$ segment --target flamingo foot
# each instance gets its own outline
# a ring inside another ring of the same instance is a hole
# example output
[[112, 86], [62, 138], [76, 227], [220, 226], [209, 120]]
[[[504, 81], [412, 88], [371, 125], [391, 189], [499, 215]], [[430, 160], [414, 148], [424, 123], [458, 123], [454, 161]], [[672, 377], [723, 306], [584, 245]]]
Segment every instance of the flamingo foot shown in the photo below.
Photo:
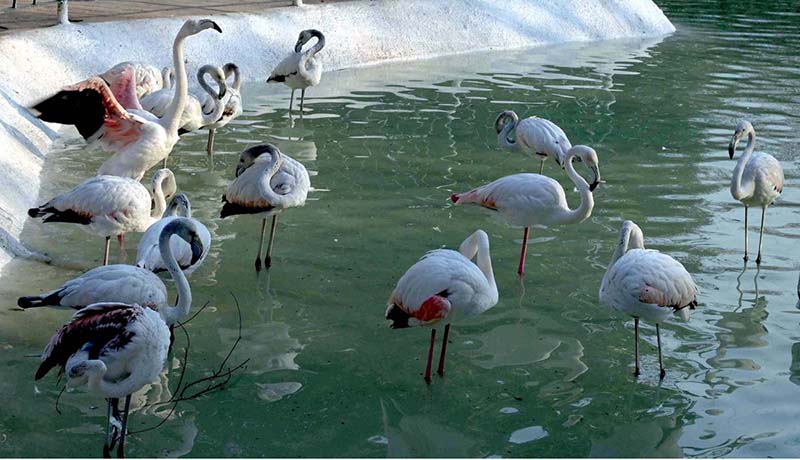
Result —
[[271, 267], [271, 261], [272, 259], [270, 255], [267, 255], [264, 260], [264, 267], [268, 269], [269, 268]]
[[660, 371], [660, 379], [662, 380], [664, 379], [666, 374], [666, 371], [663, 367]]
[[762, 258], [761, 260], [761, 255], [759, 254], [756, 260], [756, 265], [760, 265]]
[[262, 267], [262, 265], [260, 257], [257, 257], [255, 261], [255, 270], [258, 272], [260, 272]]
[[746, 253], [743, 258], [743, 259], [746, 263], [749, 259], [748, 255]]
[[636, 367], [633, 373], [634, 376], [637, 377], [640, 375], [640, 371], [639, 367]]

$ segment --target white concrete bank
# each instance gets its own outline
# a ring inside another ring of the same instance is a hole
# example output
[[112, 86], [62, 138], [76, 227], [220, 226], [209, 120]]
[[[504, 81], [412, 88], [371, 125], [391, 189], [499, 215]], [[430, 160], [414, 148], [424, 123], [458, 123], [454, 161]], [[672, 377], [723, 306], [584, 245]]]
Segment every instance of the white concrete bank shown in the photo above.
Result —
[[[326, 33], [327, 45], [320, 55], [327, 71], [397, 60], [407, 60], [484, 50], [520, 48], [563, 42], [663, 35], [676, 30], [652, 0], [367, 0], [271, 10], [262, 15], [235, 14], [215, 17], [224, 34], [205, 32], [186, 40], [185, 53], [190, 69], [207, 62], [236, 62], [243, 70], [246, 80], [263, 81], [273, 66], [290, 51], [300, 30], [313, 27]], [[52, 142], [59, 137], [58, 126], [43, 124], [29, 115], [25, 107], [64, 86], [105, 70], [120, 61], [131, 60], [149, 62], [160, 67], [171, 63], [171, 43], [182, 21], [170, 19], [62, 25], [0, 37], [0, 270], [13, 256], [33, 256], [19, 241], [30, 205], [38, 204], [39, 172]]]

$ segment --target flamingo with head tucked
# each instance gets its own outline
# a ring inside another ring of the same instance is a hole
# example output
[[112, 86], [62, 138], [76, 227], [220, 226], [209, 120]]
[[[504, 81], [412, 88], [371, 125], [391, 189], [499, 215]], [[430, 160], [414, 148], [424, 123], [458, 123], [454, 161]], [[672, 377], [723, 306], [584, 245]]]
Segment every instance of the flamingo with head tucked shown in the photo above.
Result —
[[763, 153], [754, 153], [755, 143], [755, 130], [749, 121], [743, 120], [737, 123], [733, 137], [729, 145], [729, 153], [730, 159], [734, 159], [735, 149], [739, 142], [744, 136], [748, 136], [748, 141], [743, 154], [738, 161], [733, 173], [730, 190], [733, 197], [744, 204], [745, 216], [745, 245], [744, 260], [748, 261], [748, 207], [753, 206], [760, 206], [762, 211], [757, 259], [755, 264], [760, 265], [761, 261], [762, 245], [766, 208], [773, 203], [781, 195], [784, 184], [784, 177], [783, 170], [779, 162], [773, 156]]
[[659, 324], [674, 314], [680, 316], [684, 321], [688, 321], [690, 312], [697, 307], [697, 288], [691, 276], [682, 264], [671, 257], [658, 251], [644, 248], [643, 234], [640, 228], [631, 221], [624, 221], [620, 231], [620, 239], [609, 266], [602, 280], [599, 295], [600, 301], [615, 310], [634, 316], [635, 338], [635, 375], [639, 376], [639, 318], [656, 323], [660, 373], [660, 378], [664, 379], [665, 373], [662, 356]]
[[[289, 109], [290, 116], [291, 114], [295, 89], [301, 89], [300, 111], [302, 115], [304, 98], [306, 88], [315, 86], [320, 83], [322, 72], [322, 63], [316, 58], [316, 54], [320, 52], [325, 46], [325, 37], [321, 31], [314, 29], [308, 29], [301, 32], [295, 45], [294, 52], [279, 63], [268, 78], [267, 83], [275, 82], [285, 84], [291, 88], [291, 95]], [[313, 38], [317, 38], [317, 42], [312, 47], [305, 51], [301, 48]]]
[[[492, 268], [488, 235], [482, 230], [477, 230], [462, 242], [458, 251], [443, 249], [429, 251], [400, 278], [387, 303], [385, 318], [392, 321], [391, 328], [404, 328], [414, 326], [431, 326], [443, 321], [447, 323], [445, 327], [437, 373], [443, 377], [448, 337], [451, 323], [467, 317], [479, 314], [493, 307], [498, 301], [498, 292]], [[434, 327], [431, 331], [430, 344], [424, 378], [430, 384], [432, 360], [436, 331]]]
[[164, 117], [160, 119], [142, 109], [138, 102], [134, 83], [135, 71], [131, 66], [126, 67], [125, 76], [121, 81], [127, 89], [118, 93], [125, 95], [119, 100], [101, 77], [93, 77], [83, 82], [65, 88], [53, 96], [35, 105], [32, 109], [37, 117], [45, 121], [75, 125], [82, 136], [90, 142], [98, 142], [104, 149], [115, 153], [101, 165], [98, 174], [121, 176], [141, 180], [146, 171], [167, 157], [178, 140], [178, 131], [188, 96], [188, 82], [183, 57], [182, 45], [186, 38], [207, 29], [221, 30], [215, 22], [207, 19], [186, 21], [177, 35], [173, 45], [173, 61], [176, 77], [176, 87], [175, 94]]
[[[588, 146], [579, 145], [571, 148], [563, 160], [568, 175], [580, 192], [582, 201], [577, 209], [570, 209], [567, 203], [564, 190], [556, 180], [542, 175], [525, 173], [506, 176], [467, 192], [452, 195], [451, 199], [456, 205], [473, 203], [497, 212], [508, 222], [513, 225], [525, 227], [518, 270], [518, 275], [523, 275], [527, 243], [530, 226], [537, 225], [547, 226], [580, 223], [587, 219], [591, 214], [594, 204], [592, 192], [600, 182], [599, 164], [596, 152]], [[578, 156], [595, 176], [591, 185], [576, 172], [572, 160]]]
[[272, 216], [272, 221], [267, 252], [264, 258], [264, 266], [268, 268], [271, 264], [271, 257], [278, 213], [288, 208], [303, 206], [310, 188], [310, 179], [306, 168], [300, 163], [283, 153], [273, 144], [261, 144], [246, 149], [241, 153], [234, 180], [229, 186], [223, 198], [224, 204], [220, 214], [220, 218], [240, 214], [262, 214], [261, 236], [255, 266], [257, 271], [261, 270], [261, 260], [267, 217]]
[[[537, 117], [529, 117], [520, 121], [516, 113], [509, 110], [499, 114], [495, 121], [495, 127], [498, 137], [498, 142], [501, 147], [512, 150], [516, 150], [536, 156], [540, 159], [540, 170], [538, 174], [542, 174], [544, 161], [552, 157], [559, 166], [563, 166], [567, 153], [572, 146], [564, 131], [558, 126], [549, 120]], [[512, 129], [515, 134], [511, 136]]]

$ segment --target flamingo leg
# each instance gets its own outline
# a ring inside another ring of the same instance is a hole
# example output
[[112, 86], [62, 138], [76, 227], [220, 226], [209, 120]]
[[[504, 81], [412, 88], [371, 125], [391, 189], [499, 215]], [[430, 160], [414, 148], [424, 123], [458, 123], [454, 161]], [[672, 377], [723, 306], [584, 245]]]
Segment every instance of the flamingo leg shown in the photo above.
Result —
[[111, 458], [110, 453], [114, 446], [117, 438], [117, 431], [116, 418], [118, 410], [117, 411], [118, 398], [108, 398], [107, 401], [108, 404], [107, 409], [107, 422], [106, 437], [103, 449], [103, 458]]
[[122, 263], [124, 263], [127, 259], [127, 251], [125, 250], [124, 241], [124, 234], [119, 234], [121, 235], [117, 235], [119, 250], [119, 256]]
[[131, 399], [131, 395], [127, 395], [125, 400], [124, 411], [122, 415], [122, 422], [120, 430], [119, 439], [119, 443], [117, 451], [117, 458], [124, 458], [124, 450], [126, 435], [128, 418]]
[[657, 338], [658, 348], [658, 353], [660, 372], [660, 379], [664, 379], [666, 372], [663, 365], [662, 351], [661, 347], [660, 332], [660, 327], [658, 323], [656, 323]]
[[745, 221], [744, 219], [745, 225], [745, 247], [744, 260], [745, 262], [749, 260], [748, 253], [748, 245], [749, 247], [748, 240], [748, 207], [746, 206], [744, 207], [745, 217]]
[[300, 109], [300, 115], [302, 119], [303, 113], [303, 108], [304, 100], [305, 88], [302, 88], [301, 90]]
[[639, 318], [635, 318], [635, 367], [634, 376], [640, 376], [639, 359]]
[[104, 255], [103, 260], [103, 265], [108, 265], [109, 258], [110, 244], [110, 236], [105, 237]]
[[439, 376], [444, 376], [444, 372], [446, 352], [450, 327], [449, 322], [445, 327], [439, 361], [437, 372]]
[[291, 120], [291, 115], [292, 111], [294, 94], [295, 93], [295, 89], [292, 89], [291, 92], [289, 110], [289, 114]]
[[207, 145], [207, 153], [209, 156], [213, 155], [213, 150], [215, 137], [216, 129], [211, 128], [213, 129], [209, 129], [209, 133]]
[[274, 237], [276, 229], [277, 213], [273, 217], [271, 225], [266, 256], [265, 255], [264, 264], [265, 268], [271, 267], [272, 252]]
[[433, 353], [435, 341], [436, 329], [432, 329], [431, 332], [429, 351], [428, 351], [426, 368], [424, 376], [425, 381], [429, 384], [431, 383], [431, 370]]
[[762, 207], [762, 212], [759, 238], [758, 253], [756, 261], [756, 265], [760, 265], [761, 261], [762, 243], [764, 227], [766, 206]]
[[540, 164], [540, 169], [539, 174], [542, 175], [543, 171], [543, 169], [544, 161], [541, 161]]
[[262, 219], [261, 233], [258, 250], [257, 257], [255, 261], [255, 265], [256, 271], [261, 271], [261, 261], [263, 244], [266, 226], [266, 218]]
[[529, 227], [525, 227], [524, 232], [521, 252], [519, 264], [518, 269], [518, 275], [523, 277], [524, 273], [524, 269], [526, 254], [527, 245], [529, 234]]
[[163, 168], [167, 168], [167, 157], [165, 157], [163, 163]]

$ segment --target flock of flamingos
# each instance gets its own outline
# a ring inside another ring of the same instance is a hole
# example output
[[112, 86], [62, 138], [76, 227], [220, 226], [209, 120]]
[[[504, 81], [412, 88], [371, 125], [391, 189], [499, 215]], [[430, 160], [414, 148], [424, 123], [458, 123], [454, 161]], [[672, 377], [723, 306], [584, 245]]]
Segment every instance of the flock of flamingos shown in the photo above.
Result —
[[[175, 176], [166, 166], [168, 156], [183, 133], [200, 129], [209, 130], [208, 153], [212, 154], [215, 132], [242, 113], [240, 70], [235, 64], [201, 66], [197, 76], [201, 90], [190, 91], [182, 51], [183, 40], [204, 30], [223, 31], [213, 20], [186, 20], [173, 43], [173, 67], [161, 71], [149, 65], [127, 62], [62, 90], [30, 108], [43, 121], [75, 125], [82, 137], [112, 153], [92, 178], [27, 213], [46, 222], [70, 222], [105, 238], [103, 264], [50, 292], [18, 299], [19, 307], [57, 306], [78, 309], [70, 321], [59, 329], [46, 346], [35, 379], [40, 379], [55, 367], [66, 376], [69, 386], [87, 385], [90, 391], [109, 400], [104, 454], [123, 456], [131, 393], [158, 379], [168, 354], [173, 326], [186, 319], [193, 302], [187, 276], [202, 264], [211, 244], [211, 235], [202, 223], [192, 218], [189, 199], [177, 190]], [[523, 276], [530, 227], [581, 223], [592, 214], [594, 189], [601, 183], [598, 155], [590, 146], [572, 145], [563, 131], [551, 121], [536, 117], [520, 120], [514, 112], [504, 111], [494, 122], [500, 146], [533, 155], [541, 159], [539, 174], [514, 174], [450, 197], [456, 205], [473, 203], [500, 214], [510, 225], [524, 227], [518, 274]], [[457, 250], [439, 249], [428, 252], [401, 277], [390, 296], [385, 315], [393, 328], [445, 324], [437, 372], [443, 376], [450, 323], [488, 310], [498, 302], [487, 233], [479, 229], [465, 239]], [[644, 247], [643, 231], [634, 223], [626, 220], [599, 290], [600, 302], [635, 318], [635, 375], [639, 374], [638, 326], [640, 318], [656, 324], [661, 379], [665, 374], [661, 352], [659, 324], [673, 314], [686, 320], [697, 305], [697, 286], [683, 265], [668, 255]], [[268, 143], [244, 149], [224, 197], [220, 217], [254, 213], [262, 218], [255, 270], [270, 266], [277, 216], [284, 209], [304, 205], [311, 184], [304, 166]], [[733, 159], [737, 144], [747, 136], [747, 145], [734, 170], [730, 193], [745, 206], [745, 261], [747, 257], [747, 211], [750, 206], [762, 207], [757, 265], [760, 261], [765, 210], [782, 192], [784, 181], [781, 165], [771, 155], [754, 153], [755, 131], [747, 120], [737, 123], [728, 151]], [[292, 90], [290, 117], [296, 88], [301, 90], [301, 113], [306, 87], [318, 85], [323, 68], [315, 56], [326, 44], [323, 34], [314, 29], [301, 32], [292, 53], [279, 64], [266, 81], [286, 83]], [[145, 232], [138, 246], [136, 265], [108, 265], [110, 238], [116, 235], [121, 249], [127, 232]], [[564, 170], [580, 194], [580, 206], [570, 210], [561, 183], [542, 174], [545, 159], [551, 158]], [[166, 271], [177, 285], [178, 301], [171, 306], [163, 280], [155, 273]], [[432, 327], [424, 379], [430, 384], [436, 329]], [[148, 170], [162, 163], [165, 167], [154, 172], [149, 190], [139, 182]], [[574, 162], [581, 162], [593, 176], [590, 184], [575, 170]], [[268, 217], [272, 218], [266, 254], [262, 250]], [[118, 406], [121, 398], [126, 398], [122, 413]], [[302, 50], [314, 38], [317, 43]]]

